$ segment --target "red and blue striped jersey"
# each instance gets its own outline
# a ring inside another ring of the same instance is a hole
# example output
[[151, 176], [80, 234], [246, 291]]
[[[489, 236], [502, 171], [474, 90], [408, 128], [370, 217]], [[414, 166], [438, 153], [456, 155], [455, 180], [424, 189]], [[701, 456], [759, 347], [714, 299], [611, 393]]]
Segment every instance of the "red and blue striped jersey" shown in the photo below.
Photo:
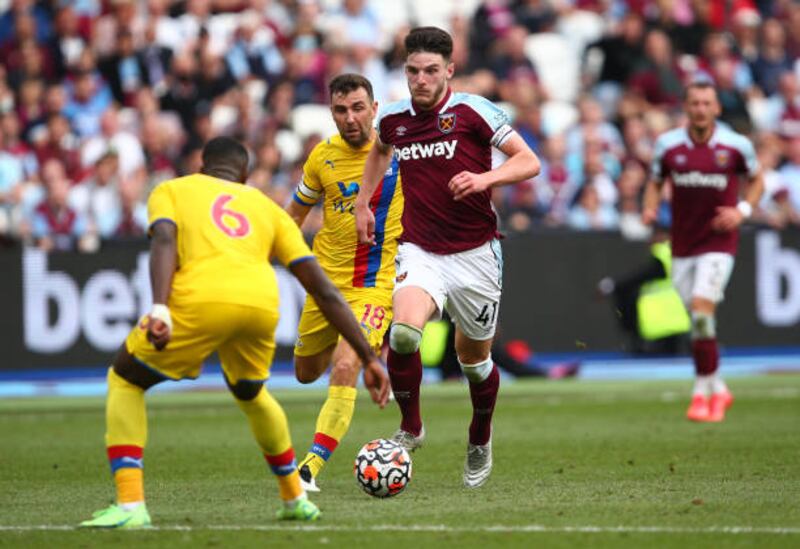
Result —
[[403, 197], [398, 164], [394, 159], [370, 201], [370, 205], [375, 216], [375, 245], [358, 245], [353, 212], [354, 203], [360, 188], [366, 158], [372, 142], [359, 149], [351, 148], [338, 134], [316, 145], [304, 166], [303, 179], [294, 194], [293, 200], [308, 206], [323, 200], [323, 226], [314, 239], [313, 250], [324, 270], [340, 290], [355, 288], [376, 288], [389, 289], [393, 288], [395, 275], [394, 260], [397, 250], [397, 241], [401, 233], [401, 219], [403, 208]]

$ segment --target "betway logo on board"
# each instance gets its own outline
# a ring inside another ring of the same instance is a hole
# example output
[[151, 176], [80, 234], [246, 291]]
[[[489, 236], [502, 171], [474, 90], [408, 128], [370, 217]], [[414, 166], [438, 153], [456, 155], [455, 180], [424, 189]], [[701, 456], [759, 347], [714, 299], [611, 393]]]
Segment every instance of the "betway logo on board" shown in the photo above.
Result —
[[458, 140], [445, 141], [434, 143], [416, 143], [406, 146], [397, 148], [395, 151], [396, 158], [401, 161], [413, 159], [424, 159], [436, 157], [443, 157], [448, 160], [453, 159], [457, 146]]
[[706, 174], [696, 171], [684, 173], [677, 173], [673, 172], [672, 179], [675, 185], [686, 187], [704, 187], [715, 188], [719, 190], [723, 190], [727, 187], [728, 181], [727, 177], [723, 174]]

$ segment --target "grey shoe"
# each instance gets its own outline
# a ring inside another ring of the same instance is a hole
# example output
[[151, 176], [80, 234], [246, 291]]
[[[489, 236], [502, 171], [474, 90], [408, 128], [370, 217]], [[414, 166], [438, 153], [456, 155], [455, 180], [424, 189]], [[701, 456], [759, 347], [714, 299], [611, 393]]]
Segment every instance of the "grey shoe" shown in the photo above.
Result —
[[415, 436], [408, 432], [401, 429], [398, 429], [392, 437], [391, 440], [402, 446], [411, 453], [422, 446], [425, 438], [425, 430], [423, 425], [419, 435]]
[[491, 440], [485, 445], [478, 445], [468, 444], [467, 454], [463, 474], [464, 485], [469, 488], [476, 488], [482, 486], [486, 481], [491, 473], [492, 465], [492, 444]]

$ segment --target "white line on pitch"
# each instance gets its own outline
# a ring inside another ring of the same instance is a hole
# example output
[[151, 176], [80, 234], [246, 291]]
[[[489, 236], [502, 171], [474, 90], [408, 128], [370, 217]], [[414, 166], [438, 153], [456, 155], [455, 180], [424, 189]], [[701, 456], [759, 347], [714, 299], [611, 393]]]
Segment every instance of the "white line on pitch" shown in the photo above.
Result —
[[[456, 527], [444, 525], [376, 525], [354, 526], [319, 525], [277, 525], [219, 525], [197, 526], [168, 525], [151, 527], [143, 531], [276, 531], [299, 532], [341, 532], [364, 531], [476, 533], [633, 533], [698, 534], [769, 534], [792, 535], [800, 534], [800, 527], [715, 526], [711, 527], [695, 528], [660, 526], [555, 526], [533, 525], [500, 525], [477, 527]], [[33, 531], [71, 531], [80, 529], [71, 525], [0, 525], [0, 531], [28, 532]]]

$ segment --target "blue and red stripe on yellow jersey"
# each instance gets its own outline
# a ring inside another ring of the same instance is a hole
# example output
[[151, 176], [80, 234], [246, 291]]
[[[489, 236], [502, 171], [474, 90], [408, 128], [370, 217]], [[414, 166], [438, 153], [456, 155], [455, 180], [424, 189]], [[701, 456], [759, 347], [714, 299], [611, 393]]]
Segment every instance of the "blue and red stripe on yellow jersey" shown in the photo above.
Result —
[[338, 288], [345, 290], [352, 288], [372, 288], [391, 289], [394, 284], [394, 260], [397, 250], [397, 241], [402, 232], [401, 223], [403, 199], [398, 163], [394, 158], [369, 203], [375, 217], [375, 245], [358, 245], [353, 212], [355, 200], [360, 188], [366, 158], [372, 146], [371, 142], [358, 149], [350, 147], [338, 134], [319, 143], [312, 151], [304, 166], [303, 179], [292, 198], [301, 204], [311, 206], [323, 199], [324, 226], [315, 236], [313, 250], [322, 267]]

